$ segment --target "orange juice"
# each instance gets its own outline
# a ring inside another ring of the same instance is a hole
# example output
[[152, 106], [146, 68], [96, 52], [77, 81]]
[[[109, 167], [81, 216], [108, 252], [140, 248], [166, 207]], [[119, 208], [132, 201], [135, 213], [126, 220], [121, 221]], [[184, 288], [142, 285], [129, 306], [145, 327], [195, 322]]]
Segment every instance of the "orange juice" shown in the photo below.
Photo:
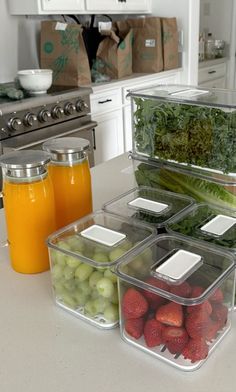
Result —
[[53, 189], [51, 181], [46, 173], [46, 177], [40, 176], [32, 182], [30, 181], [25, 182], [13, 181], [6, 178], [3, 185], [4, 206], [6, 219], [8, 237], [12, 267], [18, 272], [25, 273], [38, 273], [49, 269], [49, 260], [47, 247], [45, 242], [48, 236], [56, 229], [55, 218], [55, 211]]
[[49, 173], [53, 183], [55, 199], [57, 228], [60, 228], [92, 212], [92, 202], [91, 179], [89, 166], [87, 158], [86, 158], [80, 162], [76, 162], [69, 166], [53, 164], [53, 161], [49, 166]]

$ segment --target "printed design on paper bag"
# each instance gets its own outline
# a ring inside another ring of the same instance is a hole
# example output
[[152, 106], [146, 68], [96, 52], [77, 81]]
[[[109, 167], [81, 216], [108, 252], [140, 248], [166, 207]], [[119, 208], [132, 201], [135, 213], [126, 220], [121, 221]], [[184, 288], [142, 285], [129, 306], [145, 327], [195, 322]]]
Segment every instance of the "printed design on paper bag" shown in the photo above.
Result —
[[53, 70], [54, 70], [53, 77], [54, 82], [59, 76], [65, 69], [65, 68], [68, 63], [69, 54], [72, 50], [76, 53], [78, 53], [80, 49], [80, 46], [78, 38], [78, 30], [68, 28], [65, 30], [57, 30], [60, 35], [60, 42], [62, 46], [65, 46], [65, 51], [60, 56], [56, 58], [52, 64]]
[[42, 48], [44, 48], [44, 52], [48, 54], [52, 53], [54, 49], [54, 46], [52, 42], [50, 41], [48, 41], [44, 43], [44, 47]]
[[165, 44], [172, 39], [173, 39], [173, 36], [171, 32], [167, 31], [165, 32], [163, 32], [163, 43]]
[[156, 40], [154, 39], [146, 39], [145, 42], [145, 47], [155, 47], [156, 45]]
[[124, 50], [125, 50], [126, 46], [125, 40], [123, 40], [119, 45], [119, 49]]

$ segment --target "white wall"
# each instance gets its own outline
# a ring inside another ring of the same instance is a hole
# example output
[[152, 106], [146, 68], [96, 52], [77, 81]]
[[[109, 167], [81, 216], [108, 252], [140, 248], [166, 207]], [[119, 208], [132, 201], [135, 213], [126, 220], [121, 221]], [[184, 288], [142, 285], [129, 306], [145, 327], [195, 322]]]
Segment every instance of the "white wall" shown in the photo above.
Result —
[[205, 31], [213, 34], [216, 39], [223, 39], [229, 44], [230, 40], [231, 24], [231, 20], [232, 6], [233, 0], [201, 0], [200, 5], [200, 30], [201, 32]]

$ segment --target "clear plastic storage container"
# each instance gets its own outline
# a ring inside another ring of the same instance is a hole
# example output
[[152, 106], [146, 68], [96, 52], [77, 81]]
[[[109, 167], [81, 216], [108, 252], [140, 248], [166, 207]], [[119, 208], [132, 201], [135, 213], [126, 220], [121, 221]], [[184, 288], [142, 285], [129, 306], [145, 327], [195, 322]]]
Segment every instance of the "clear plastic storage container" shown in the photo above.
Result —
[[202, 172], [217, 177], [222, 174], [236, 180], [236, 90], [222, 89], [206, 89], [198, 87], [179, 85], [158, 85], [152, 87], [134, 90], [129, 93], [132, 102], [133, 126], [133, 153], [150, 158], [160, 160], [175, 166]]
[[119, 278], [120, 316], [120, 328], [122, 338], [127, 342], [165, 362], [185, 371], [191, 371], [200, 367], [209, 357], [212, 352], [223, 339], [226, 333], [230, 331], [235, 281], [235, 261], [232, 254], [200, 241], [191, 240], [178, 235], [167, 235], [163, 234], [151, 240], [116, 266], [115, 271]]
[[150, 187], [141, 186], [133, 189], [104, 204], [103, 209], [108, 212], [116, 214], [125, 217], [134, 218], [147, 223], [151, 224], [160, 230], [164, 228], [169, 219], [194, 204], [194, 199], [190, 198], [190, 197], [162, 190], [155, 189]]
[[107, 329], [117, 326], [119, 320], [118, 307], [117, 279], [113, 271], [114, 266], [131, 252], [151, 238], [155, 236], [156, 232], [151, 226], [145, 225], [101, 211], [97, 211], [52, 234], [48, 239], [47, 243], [49, 250], [52, 282], [54, 295], [56, 304], [78, 317], [100, 328]]
[[136, 181], [139, 186], [150, 186], [154, 188], [158, 188], [167, 190], [192, 197], [198, 202], [206, 202], [223, 208], [232, 209], [236, 209], [236, 182], [233, 177], [211, 174], [211, 176], [203, 172], [199, 173], [194, 170], [187, 170], [181, 167], [173, 167], [172, 165], [132, 154], [133, 160], [133, 164]]

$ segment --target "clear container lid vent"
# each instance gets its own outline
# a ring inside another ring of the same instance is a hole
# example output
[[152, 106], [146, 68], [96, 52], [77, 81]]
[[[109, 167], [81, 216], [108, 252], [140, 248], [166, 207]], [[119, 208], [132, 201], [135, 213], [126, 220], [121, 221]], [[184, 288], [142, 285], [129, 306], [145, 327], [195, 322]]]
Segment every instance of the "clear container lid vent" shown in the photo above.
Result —
[[167, 204], [155, 201], [141, 197], [138, 197], [134, 199], [127, 203], [129, 207], [136, 208], [134, 209], [139, 209], [150, 212], [158, 214], [160, 214], [166, 211], [169, 207], [169, 205]]
[[103, 227], [99, 225], [93, 225], [83, 231], [79, 234], [85, 238], [110, 247], [117, 245], [120, 242], [126, 238], [126, 235], [122, 233]]
[[211, 234], [217, 236], [221, 236], [223, 235], [236, 224], [236, 218], [224, 215], [217, 215], [212, 219], [201, 227], [200, 230], [208, 234]]

